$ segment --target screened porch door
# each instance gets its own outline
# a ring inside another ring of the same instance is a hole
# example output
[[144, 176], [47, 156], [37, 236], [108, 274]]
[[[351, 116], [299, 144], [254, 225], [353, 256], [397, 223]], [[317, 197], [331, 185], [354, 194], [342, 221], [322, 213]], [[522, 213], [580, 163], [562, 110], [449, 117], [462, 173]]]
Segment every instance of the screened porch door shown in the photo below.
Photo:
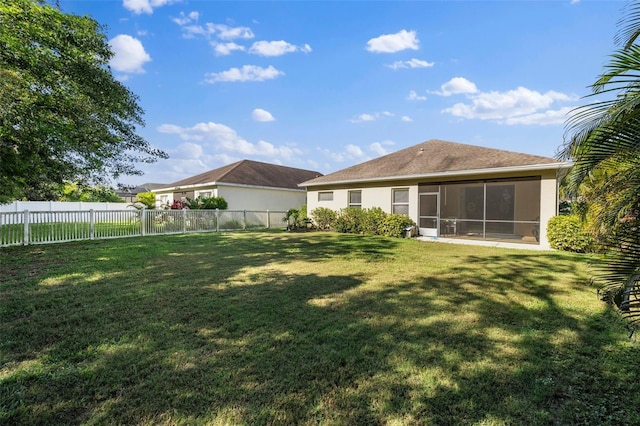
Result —
[[419, 204], [420, 208], [419, 215], [419, 229], [420, 235], [438, 237], [438, 227], [439, 219], [438, 215], [439, 207], [438, 209], [439, 197], [438, 193], [425, 193], [419, 195], [420, 202]]

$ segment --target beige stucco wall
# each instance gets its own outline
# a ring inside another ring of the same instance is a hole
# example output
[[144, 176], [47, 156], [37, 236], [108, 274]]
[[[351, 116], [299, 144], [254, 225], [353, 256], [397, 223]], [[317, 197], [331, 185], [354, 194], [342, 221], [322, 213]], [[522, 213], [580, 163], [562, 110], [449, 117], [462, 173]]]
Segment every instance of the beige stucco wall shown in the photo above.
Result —
[[[294, 190], [244, 186], [232, 185], [220, 185], [216, 186], [207, 186], [189, 190], [194, 191], [195, 197], [199, 196], [202, 192], [212, 192], [214, 196], [221, 196], [228, 202], [228, 210], [244, 210], [263, 211], [267, 210], [278, 211], [286, 211], [291, 208], [299, 208], [306, 200], [306, 192], [303, 190]], [[166, 194], [169, 206], [174, 200], [174, 190], [156, 190], [156, 205], [160, 208], [162, 196]]]
[[286, 211], [291, 208], [298, 208], [306, 202], [306, 193], [302, 190], [284, 190], [252, 187], [230, 186], [224, 186], [220, 185], [218, 188], [218, 195], [224, 198], [228, 203], [228, 210], [253, 210], [262, 211], [266, 210], [279, 211]]
[[[307, 195], [308, 212], [312, 212], [316, 207], [326, 207], [336, 211], [348, 206], [348, 190], [362, 190], [362, 208], [380, 207], [386, 212], [391, 212], [392, 200], [392, 189], [401, 188], [409, 188], [409, 217], [418, 224], [419, 206], [419, 195], [418, 184], [428, 184], [430, 179], [421, 179], [419, 180], [375, 183], [365, 184], [355, 184], [351, 187], [344, 185], [339, 185], [309, 188]], [[458, 179], [451, 178], [447, 179], [431, 179], [431, 183], [443, 183], [449, 180], [454, 181], [465, 181], [482, 180], [498, 178], [511, 178], [541, 176], [540, 199], [540, 248], [545, 249], [550, 248], [546, 235], [547, 224], [550, 218], [557, 214], [557, 170], [543, 170], [529, 173], [497, 173], [489, 175], [467, 175]], [[334, 194], [333, 201], [318, 201], [318, 192], [326, 192], [331, 190]], [[530, 211], [526, 219], [516, 218], [520, 220], [533, 220], [538, 215]], [[531, 225], [526, 225], [528, 230]]]

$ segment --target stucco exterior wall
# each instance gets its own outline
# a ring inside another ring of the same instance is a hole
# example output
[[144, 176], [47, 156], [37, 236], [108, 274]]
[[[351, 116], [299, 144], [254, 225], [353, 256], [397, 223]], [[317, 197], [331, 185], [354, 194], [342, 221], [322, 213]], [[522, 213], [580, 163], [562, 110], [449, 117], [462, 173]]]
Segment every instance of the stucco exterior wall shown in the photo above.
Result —
[[219, 185], [217, 194], [227, 201], [229, 210], [269, 210], [286, 211], [291, 208], [298, 208], [306, 202], [306, 194], [304, 191], [292, 190], [284, 190], [252, 187], [230, 186], [225, 186]]
[[[298, 208], [306, 202], [306, 192], [303, 190], [294, 190], [228, 185], [219, 185], [217, 186], [205, 186], [195, 189], [189, 189], [196, 197], [204, 193], [212, 193], [212, 196], [222, 196], [228, 203], [228, 210], [244, 210], [263, 211], [267, 210], [278, 211], [286, 211], [291, 208]], [[172, 190], [160, 190], [156, 191], [156, 204], [159, 208], [162, 203], [162, 197], [167, 195], [167, 203], [170, 205], [176, 198], [176, 191]]]
[[[530, 173], [505, 173], [486, 175], [481, 174], [467, 175], [458, 179], [452, 178], [439, 178], [404, 181], [369, 183], [362, 183], [351, 186], [345, 185], [328, 185], [321, 187], [312, 187], [307, 190], [307, 206], [310, 213], [317, 207], [326, 207], [336, 211], [348, 206], [348, 190], [362, 190], [362, 208], [381, 207], [385, 212], [390, 213], [392, 208], [392, 189], [409, 188], [409, 217], [418, 224], [419, 212], [419, 184], [442, 183], [449, 181], [468, 181], [527, 177], [540, 176], [540, 240], [539, 244], [541, 249], [550, 249], [546, 234], [546, 230], [549, 219], [557, 214], [557, 170], [544, 170]], [[333, 201], [319, 201], [318, 192], [333, 192]], [[537, 212], [526, 212], [525, 216], [516, 218], [516, 220], [535, 220]], [[527, 224], [527, 231], [532, 226]], [[526, 197], [526, 193], [519, 195]]]

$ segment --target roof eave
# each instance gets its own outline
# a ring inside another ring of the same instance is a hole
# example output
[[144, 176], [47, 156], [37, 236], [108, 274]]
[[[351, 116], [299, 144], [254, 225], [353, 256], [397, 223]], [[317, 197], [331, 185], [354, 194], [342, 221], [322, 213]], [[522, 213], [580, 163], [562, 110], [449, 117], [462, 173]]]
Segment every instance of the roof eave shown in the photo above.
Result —
[[309, 188], [308, 187], [371, 182], [381, 182], [420, 179], [430, 179], [444, 177], [444, 178], [484, 174], [499, 174], [515, 172], [528, 171], [555, 170], [563, 169], [571, 167], [571, 163], [561, 162], [559, 163], [551, 163], [531, 165], [502, 167], [492, 168], [450, 171], [423, 174], [403, 175], [383, 177], [339, 180], [333, 181], [326, 181], [314, 183], [308, 181], [300, 184], [297, 186]]
[[195, 184], [180, 186], [161, 188], [156, 189], [151, 191], [154, 192], [181, 191], [200, 188], [205, 187], [215, 186], [240, 187], [258, 189], [283, 190], [290, 191], [301, 191], [302, 189], [291, 188], [285, 187], [277, 187], [256, 185], [233, 183], [222, 182], [216, 181], [211, 182]]

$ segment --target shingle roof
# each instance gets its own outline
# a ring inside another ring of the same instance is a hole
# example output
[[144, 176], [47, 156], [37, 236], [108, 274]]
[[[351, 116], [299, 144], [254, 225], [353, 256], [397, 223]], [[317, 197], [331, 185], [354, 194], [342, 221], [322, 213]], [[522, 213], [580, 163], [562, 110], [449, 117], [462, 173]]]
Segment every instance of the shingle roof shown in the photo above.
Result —
[[445, 141], [433, 139], [401, 150], [357, 165], [304, 182], [301, 186], [354, 181], [379, 180], [383, 178], [396, 178], [404, 176], [417, 176], [459, 171], [487, 169], [535, 165], [555, 164], [559, 166], [563, 163], [552, 158]]
[[205, 184], [221, 183], [236, 184], [277, 188], [300, 189], [299, 184], [310, 179], [323, 175], [319, 172], [271, 164], [249, 160], [244, 160], [193, 176], [167, 185], [165, 186], [171, 188]]

